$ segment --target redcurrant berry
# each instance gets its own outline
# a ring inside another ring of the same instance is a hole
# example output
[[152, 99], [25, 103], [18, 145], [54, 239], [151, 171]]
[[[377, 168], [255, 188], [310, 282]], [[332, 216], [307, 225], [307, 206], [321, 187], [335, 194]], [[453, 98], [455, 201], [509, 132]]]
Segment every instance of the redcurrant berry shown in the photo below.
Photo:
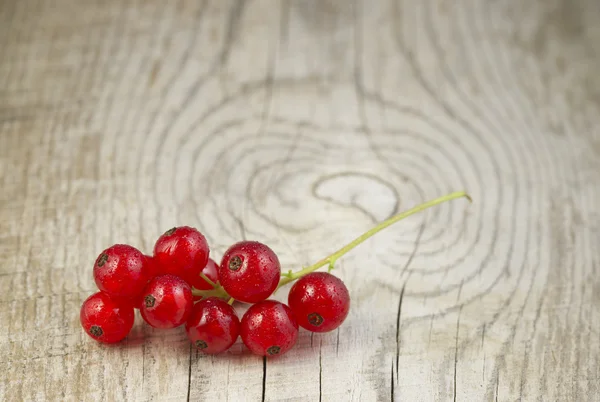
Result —
[[239, 336], [240, 328], [240, 321], [233, 307], [226, 302], [216, 297], [210, 297], [195, 304], [191, 314], [185, 326], [187, 335], [191, 342], [201, 351], [207, 354], [217, 354], [228, 350], [235, 342]]
[[280, 263], [276, 254], [266, 245], [255, 241], [242, 241], [231, 246], [226, 252], [223, 257], [218, 271], [220, 283], [230, 296], [241, 302], [254, 303], [267, 299], [276, 289], [281, 275]]
[[145, 259], [146, 257], [146, 262], [148, 266], [148, 271], [150, 274], [150, 279], [154, 278], [156, 276], [160, 275], [159, 265], [158, 264], [155, 258], [151, 255], [144, 255]]
[[[158, 265], [155, 261], [153, 257], [148, 255], [144, 255], [148, 268], [149, 276], [149, 280], [159, 275]], [[138, 294], [138, 296], [133, 299], [132, 304], [135, 309], [139, 309], [143, 301], [143, 291]]]
[[80, 321], [83, 328], [88, 335], [99, 342], [108, 343], [115, 343], [120, 341], [126, 337], [132, 328], [134, 323], [134, 310], [132, 306], [128, 304], [121, 304], [104, 292], [97, 292], [86, 299], [83, 303], [80, 310]]
[[205, 236], [196, 229], [188, 226], [182, 226], [173, 228], [165, 232], [156, 242], [154, 248], [154, 257], [160, 268], [160, 274], [172, 274], [180, 277], [190, 283], [193, 279], [208, 262], [209, 254], [209, 247]]
[[[205, 267], [199, 270], [193, 277], [190, 282], [190, 285], [194, 288], [200, 290], [207, 290], [214, 289], [212, 285], [199, 276], [199, 273], [202, 273], [213, 282], [216, 284], [218, 283], [218, 266], [213, 259], [209, 258], [208, 262]], [[194, 296], [195, 301], [199, 300], [203, 297], [199, 296]]]
[[146, 257], [138, 250], [130, 245], [122, 244], [115, 244], [102, 252], [96, 259], [93, 270], [94, 279], [98, 289], [106, 293], [116, 299], [123, 299], [133, 303], [142, 291], [150, 279], [152, 274], [150, 266]]
[[148, 284], [142, 293], [143, 297], [140, 312], [143, 319], [151, 326], [157, 328], [174, 328], [184, 323], [188, 318], [191, 312], [193, 306], [193, 302], [191, 289], [188, 283], [182, 279], [174, 275], [167, 274], [154, 277]]
[[291, 309], [286, 305], [274, 300], [265, 300], [251, 306], [246, 312], [242, 318], [241, 323], [241, 337], [244, 344], [249, 348], [251, 352], [258, 355], [269, 356], [282, 355], [291, 349], [296, 343], [299, 331], [299, 327], [295, 317]]
[[341, 280], [332, 274], [325, 272], [314, 272], [306, 275], [297, 280], [290, 290], [288, 296], [288, 303], [295, 315], [299, 325], [308, 330], [314, 332], [327, 332], [339, 327], [347, 317], [350, 306], [350, 296], [347, 288]]

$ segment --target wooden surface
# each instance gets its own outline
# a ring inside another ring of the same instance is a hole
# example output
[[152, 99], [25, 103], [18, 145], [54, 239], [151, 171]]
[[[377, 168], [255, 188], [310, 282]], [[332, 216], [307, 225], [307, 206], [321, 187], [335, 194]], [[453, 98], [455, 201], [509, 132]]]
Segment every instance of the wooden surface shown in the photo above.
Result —
[[[0, 400], [7, 401], [246, 401], [596, 401], [600, 400], [600, 239], [597, 207], [600, 203], [600, 2], [595, 0], [279, 1], [147, 1], [5, 0], [0, 3], [0, 359], [1, 363]], [[303, 331], [290, 354], [265, 362], [237, 344], [226, 356], [208, 357], [193, 352], [182, 329], [154, 331], [139, 320], [127, 341], [116, 347], [102, 347], [84, 334], [77, 319], [81, 302], [96, 289], [90, 271], [98, 252], [114, 243], [127, 242], [149, 253], [157, 236], [174, 225], [191, 224], [205, 232], [217, 260], [228, 245], [245, 237], [267, 242], [279, 255], [286, 271], [314, 262], [391, 214], [454, 190], [470, 191], [475, 203], [458, 200], [411, 218], [377, 235], [338, 263], [338, 273], [352, 293], [352, 311], [340, 330], [318, 336]]]

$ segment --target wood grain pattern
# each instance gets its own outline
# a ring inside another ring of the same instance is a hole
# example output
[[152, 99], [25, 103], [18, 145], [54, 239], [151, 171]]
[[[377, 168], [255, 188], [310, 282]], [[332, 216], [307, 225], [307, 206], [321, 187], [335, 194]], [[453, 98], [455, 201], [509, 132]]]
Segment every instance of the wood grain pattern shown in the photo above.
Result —
[[[348, 1], [336, 0], [145, 1], [5, 0], [0, 5], [0, 359], [4, 364], [0, 384], [0, 401], [41, 401], [192, 400], [203, 401], [597, 401], [600, 397], [600, 233], [596, 207], [600, 202], [600, 3], [594, 0], [430, 0]], [[158, 235], [175, 224], [195, 225], [207, 235], [217, 260], [230, 244], [245, 237], [267, 242], [277, 251], [286, 270], [314, 262], [393, 213], [448, 192], [467, 189], [475, 203], [451, 202], [413, 217], [366, 242], [338, 263], [338, 272], [353, 296], [350, 317], [338, 331], [322, 335], [302, 332], [295, 350], [269, 362], [248, 354], [239, 342], [226, 356], [209, 357], [193, 352], [182, 328], [156, 332], [136, 318], [136, 326], [124, 345], [106, 348], [88, 339], [79, 327], [79, 304], [95, 289], [90, 270], [99, 251], [116, 242], [127, 242], [149, 253]]]

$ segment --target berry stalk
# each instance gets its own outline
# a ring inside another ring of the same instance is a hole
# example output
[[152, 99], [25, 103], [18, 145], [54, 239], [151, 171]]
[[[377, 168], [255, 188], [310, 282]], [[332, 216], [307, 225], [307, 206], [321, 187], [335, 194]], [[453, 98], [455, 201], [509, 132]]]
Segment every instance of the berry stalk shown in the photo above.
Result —
[[[471, 198], [466, 192], [454, 192], [418, 205], [408, 210], [395, 215], [382, 222], [330, 255], [320, 260], [314, 264], [296, 272], [291, 271], [282, 275], [276, 290], [299, 278], [308, 274], [328, 264], [328, 271], [332, 270], [336, 261], [344, 255], [374, 235], [397, 222], [417, 213], [434, 206], [456, 199], [465, 197], [469, 202], [473, 202]], [[203, 274], [199, 275], [214, 288], [211, 290], [204, 290], [192, 289], [193, 296], [209, 297], [214, 296], [232, 301], [230, 296], [221, 285], [217, 285]]]
[[223, 287], [219, 285], [215, 285], [214, 289], [208, 290], [201, 290], [194, 288], [192, 290], [192, 295], [195, 296], [199, 296], [203, 298], [215, 297], [219, 298], [228, 299], [230, 298], [229, 294], [225, 291]]
[[214, 282], [203, 273], [201, 272], [200, 271], [199, 276], [211, 286], [212, 286], [213, 289], [216, 289], [217, 287], [216, 283]]
[[330, 272], [334, 267], [335, 262], [341, 257], [372, 236], [384, 229], [405, 218], [429, 208], [451, 200], [465, 197], [469, 202], [473, 202], [471, 198], [466, 192], [454, 192], [421, 204], [413, 208], [395, 215], [379, 224], [355, 239], [332, 254], [324, 258], [312, 265], [296, 272], [289, 272], [284, 274], [278, 285], [278, 289], [283, 286], [326, 265], [330, 265], [328, 269]]
[[199, 276], [211, 286], [212, 286], [212, 290], [200, 290], [192, 287], [192, 292], [193, 296], [199, 296], [203, 298], [215, 297], [222, 298], [229, 298], [228, 293], [224, 290], [222, 286], [218, 285], [204, 274], [200, 271]]

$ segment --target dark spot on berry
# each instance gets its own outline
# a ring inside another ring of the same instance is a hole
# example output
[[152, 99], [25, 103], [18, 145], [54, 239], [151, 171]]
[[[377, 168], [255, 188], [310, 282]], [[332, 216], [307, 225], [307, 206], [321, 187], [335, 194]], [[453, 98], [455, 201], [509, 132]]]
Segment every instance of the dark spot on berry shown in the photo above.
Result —
[[102, 253], [98, 259], [97, 265], [98, 267], [102, 267], [107, 262], [109, 255], [105, 253]]
[[101, 327], [94, 325], [92, 325], [89, 331], [91, 335], [95, 337], [99, 337], [103, 335], [103, 331]]
[[204, 349], [208, 347], [208, 345], [205, 341], [201, 340], [197, 340], [195, 343], [196, 347], [200, 349]]
[[239, 270], [240, 269], [242, 265], [242, 261], [241, 257], [237, 256], [235, 256], [230, 259], [229, 264], [228, 266], [230, 270], [235, 271]]
[[320, 326], [323, 322], [324, 321], [322, 316], [319, 314], [315, 312], [314, 313], [310, 313], [307, 318], [310, 324], [316, 326]]
[[153, 307], [155, 303], [155, 299], [154, 296], [150, 295], [146, 295], [144, 299], [145, 305], [147, 308]]
[[178, 228], [174, 227], [170, 229], [164, 233], [165, 236], [169, 236], [173, 234], [176, 230]]
[[272, 346], [267, 349], [267, 353], [270, 355], [275, 355], [279, 354], [281, 348], [278, 346]]

